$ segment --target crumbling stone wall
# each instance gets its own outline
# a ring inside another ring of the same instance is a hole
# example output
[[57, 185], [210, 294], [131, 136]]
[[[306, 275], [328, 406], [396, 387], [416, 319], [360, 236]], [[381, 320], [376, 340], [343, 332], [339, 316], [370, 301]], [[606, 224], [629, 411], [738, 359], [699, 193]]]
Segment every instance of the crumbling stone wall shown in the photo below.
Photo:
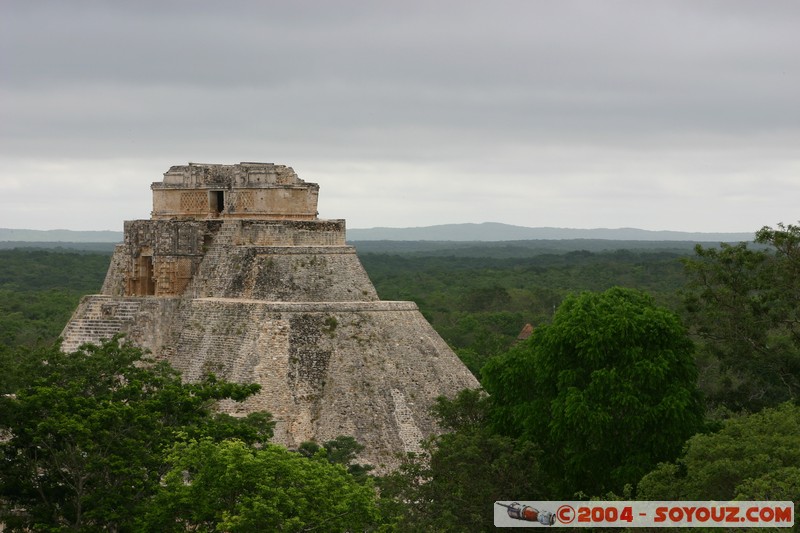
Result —
[[[304, 184], [289, 167], [259, 163], [232, 165], [191, 165], [169, 169], [163, 183], [154, 184], [154, 219], [125, 222], [125, 241], [116, 247], [101, 294], [84, 297], [63, 333], [63, 350], [72, 351], [85, 342], [98, 342], [120, 332], [158, 358], [167, 360], [192, 382], [211, 372], [236, 382], [261, 384], [262, 391], [242, 404], [223, 402], [219, 408], [236, 416], [265, 409], [276, 419], [275, 441], [294, 448], [306, 440], [326, 441], [341, 435], [351, 435], [367, 447], [358, 460], [376, 465], [378, 473], [396, 467], [398, 452], [419, 451], [419, 440], [438, 431], [429, 411], [436, 397], [479, 386], [477, 381], [422, 316], [413, 302], [381, 302], [353, 248], [345, 244], [345, 220], [320, 220], [310, 213], [295, 212], [308, 219], [233, 216], [245, 203], [257, 200], [261, 190], [268, 190], [281, 202], [275, 210], [293, 211], [292, 191], [301, 190], [316, 208], [316, 184]], [[227, 203], [219, 213], [205, 213], [215, 199]], [[170, 208], [181, 212], [172, 217]]]
[[255, 299], [271, 301], [327, 301], [378, 300], [377, 295], [353, 248], [349, 247], [236, 247], [223, 254], [215, 261], [207, 261], [201, 267], [191, 289], [192, 295], [212, 297]]
[[140, 220], [125, 222], [124, 242], [116, 247], [102, 290], [102, 294], [118, 296], [174, 296], [182, 294], [193, 277], [204, 257], [209, 245], [222, 225], [222, 221], [165, 221]]
[[206, 220], [202, 221], [140, 220], [125, 222], [125, 241], [116, 248], [103, 288], [103, 294], [119, 296], [180, 296], [192, 285], [192, 294], [210, 296], [305, 300], [324, 299], [377, 299], [375, 292], [356, 256], [353, 248], [345, 245], [344, 221], [278, 221]]
[[240, 245], [271, 246], [345, 246], [345, 220], [285, 221], [264, 221], [242, 220], [237, 222], [238, 228], [234, 243]]
[[183, 308], [181, 322], [183, 326], [171, 361], [189, 380], [198, 380], [208, 371], [239, 382], [257, 382], [263, 391], [243, 404], [228, 403], [221, 407], [235, 415], [262, 409], [273, 413], [277, 421], [275, 441], [294, 448], [306, 440], [326, 441], [341, 435], [350, 435], [369, 446], [360, 458], [385, 470], [398, 466], [394, 453], [401, 451], [417, 451], [420, 438], [438, 431], [428, 409], [439, 395], [454, 395], [459, 389], [477, 387], [477, 381], [429, 325], [412, 302], [330, 302], [296, 303], [214, 298], [194, 299]]
[[155, 356], [169, 359], [169, 351], [175, 344], [176, 334], [180, 329], [180, 311], [183, 300], [179, 298], [120, 297], [104, 295], [90, 295], [82, 298], [75, 312], [62, 333], [62, 350], [69, 352], [76, 350], [82, 343], [98, 343], [121, 332], [142, 347], [151, 350]]
[[129, 268], [129, 258], [124, 244], [119, 244], [115, 246], [115, 250], [112, 255], [109, 267], [101, 289], [100, 293], [104, 295], [121, 297], [125, 295], [126, 279], [126, 272]]
[[100, 333], [105, 337], [119, 331], [140, 346], [171, 362], [191, 382], [211, 373], [237, 382], [261, 384], [262, 391], [242, 404], [223, 402], [219, 408], [236, 416], [263, 409], [272, 413], [277, 422], [274, 441], [293, 448], [306, 440], [324, 441], [348, 434], [368, 446], [358, 460], [372, 464], [382, 473], [397, 466], [396, 452], [418, 451], [421, 438], [439, 431], [428, 410], [439, 395], [451, 396], [461, 389], [478, 387], [477, 381], [422, 316], [413, 302], [366, 301], [358, 302], [272, 302], [231, 298], [112, 298], [105, 296], [87, 296], [65, 332], [65, 349], [74, 350], [80, 342], [97, 341], [92, 335]]
[[291, 167], [266, 163], [242, 163], [235, 165], [191, 164], [171, 167], [164, 175], [164, 181], [151, 184], [153, 192], [153, 210], [151, 214], [152, 219], [255, 218], [314, 220], [317, 216], [319, 186], [299, 179]]

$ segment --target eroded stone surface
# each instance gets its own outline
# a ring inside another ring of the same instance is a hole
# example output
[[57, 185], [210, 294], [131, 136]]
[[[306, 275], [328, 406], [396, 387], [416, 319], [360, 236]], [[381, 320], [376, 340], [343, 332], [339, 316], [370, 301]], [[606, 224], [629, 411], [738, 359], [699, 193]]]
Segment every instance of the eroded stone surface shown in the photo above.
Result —
[[[219, 408], [238, 416], [261, 409], [272, 413], [277, 422], [275, 441], [294, 448], [306, 439], [321, 442], [349, 434], [367, 447], [360, 459], [384, 471], [397, 465], [396, 452], [419, 451], [419, 440], [438, 431], [429, 409], [436, 397], [478, 386], [478, 382], [425, 320], [414, 303], [380, 301], [352, 247], [345, 245], [345, 221], [316, 219], [316, 184], [304, 184], [289, 167], [245, 162], [239, 165], [194, 165], [170, 168], [161, 184], [154, 184], [154, 218], [125, 222], [125, 241], [116, 248], [101, 294], [84, 298], [63, 333], [65, 351], [75, 350], [82, 342], [97, 342], [121, 331], [138, 345], [171, 362], [187, 380], [196, 380], [210, 372], [234, 381], [261, 384], [261, 392], [243, 404], [223, 403]], [[231, 195], [245, 189], [267, 189], [278, 198], [286, 191], [303, 190], [313, 198], [314, 214], [305, 219], [284, 216], [292, 210], [299, 214], [293, 193], [283, 196], [288, 203], [271, 213], [238, 217], [236, 209], [215, 211], [213, 202], [219, 189]], [[165, 218], [162, 191], [204, 193], [210, 209]]]

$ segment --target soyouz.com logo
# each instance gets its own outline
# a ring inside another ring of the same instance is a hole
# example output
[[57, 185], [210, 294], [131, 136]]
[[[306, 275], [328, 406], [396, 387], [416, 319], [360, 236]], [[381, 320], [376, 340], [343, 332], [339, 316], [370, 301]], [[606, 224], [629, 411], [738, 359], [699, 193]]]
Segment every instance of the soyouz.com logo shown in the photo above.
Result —
[[792, 527], [794, 523], [794, 503], [790, 501], [745, 501], [725, 502], [703, 501], [524, 501], [499, 502], [494, 504], [494, 525], [498, 527]]

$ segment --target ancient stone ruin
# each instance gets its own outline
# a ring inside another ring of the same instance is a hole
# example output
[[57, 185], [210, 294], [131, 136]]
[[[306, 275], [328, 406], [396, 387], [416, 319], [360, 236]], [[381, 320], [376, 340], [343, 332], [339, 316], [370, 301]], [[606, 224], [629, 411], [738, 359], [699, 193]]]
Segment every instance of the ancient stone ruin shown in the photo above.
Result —
[[152, 183], [153, 209], [150, 220], [125, 221], [123, 243], [116, 246], [101, 294], [84, 297], [63, 333], [63, 350], [72, 351], [84, 342], [96, 342], [121, 332], [138, 345], [171, 362], [187, 380], [197, 380], [209, 371], [232, 381], [261, 384], [261, 392], [243, 404], [228, 403], [219, 407], [237, 416], [261, 409], [272, 413], [277, 422], [274, 441], [292, 448], [307, 440], [322, 442], [348, 434], [367, 446], [360, 459], [384, 471], [398, 464], [394, 453], [419, 450], [419, 440], [438, 431], [429, 409], [436, 397], [479, 386], [476, 380], [427, 322], [413, 302], [381, 301], [352, 248], [345, 241], [345, 221], [317, 219], [318, 184], [302, 182], [290, 167], [267, 163], [191, 164], [169, 168], [162, 182]]

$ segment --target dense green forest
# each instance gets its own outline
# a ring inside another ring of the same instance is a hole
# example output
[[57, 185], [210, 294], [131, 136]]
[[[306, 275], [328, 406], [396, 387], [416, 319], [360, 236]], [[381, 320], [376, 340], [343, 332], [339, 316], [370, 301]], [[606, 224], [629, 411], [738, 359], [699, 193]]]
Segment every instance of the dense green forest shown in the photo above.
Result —
[[[397, 253], [358, 252], [361, 260], [382, 300], [415, 300], [424, 315], [449, 344], [460, 351], [471, 351], [483, 358], [508, 348], [527, 322], [535, 325], [549, 321], [560, 302], [568, 293], [584, 290], [603, 290], [616, 285], [641, 289], [653, 294], [659, 303], [678, 309], [677, 291], [685, 281], [680, 258], [691, 254], [690, 247], [682, 251], [673, 244], [650, 248], [606, 250], [596, 241], [570, 241], [575, 246], [585, 245], [600, 251], [570, 250], [558, 253], [548, 241], [534, 241], [538, 246], [477, 244], [451, 249], [445, 243], [421, 253], [408, 243], [397, 243]], [[82, 295], [98, 292], [108, 267], [110, 251], [18, 248], [0, 251], [0, 345], [11, 346], [53, 342], [63, 328]], [[374, 245], [363, 243], [364, 248], [373, 249]], [[492, 254], [504, 249], [499, 258]], [[480, 369], [471, 365], [474, 373]]]
[[[757, 242], [706, 246], [560, 249], [524, 244], [460, 245], [456, 248], [400, 245], [395, 249], [359, 248], [359, 255], [382, 300], [412, 300], [481, 381], [485, 391], [464, 391], [455, 398], [441, 398], [433, 410], [444, 432], [424, 443], [422, 453], [405, 456], [400, 470], [378, 477], [355, 460], [361, 445], [345, 435], [326, 443], [307, 443], [294, 453], [269, 443], [273, 425], [268, 413], [237, 419], [214, 414], [214, 401], [247, 399], [258, 387], [232, 384], [209, 375], [203, 383], [184, 384], [168, 365], [148, 361], [138, 349], [115, 340], [63, 356], [53, 344], [82, 294], [99, 291], [110, 258], [107, 252], [21, 249], [0, 251], [0, 365], [0, 430], [9, 436], [2, 444], [0, 512], [8, 530], [159, 531], [363, 530], [368, 531], [483, 531], [492, 529], [492, 503], [499, 500], [618, 499], [726, 500], [733, 499], [800, 501], [800, 227], [780, 225], [757, 232]], [[535, 327], [529, 339], [516, 338], [526, 323]]]
[[0, 250], [0, 346], [34, 346], [40, 343], [52, 343], [60, 333], [83, 295], [98, 292], [102, 284], [110, 259], [110, 253], [99, 253], [75, 251], [35, 249]]
[[[614, 286], [637, 288], [653, 295], [659, 303], [677, 310], [681, 304], [677, 293], [686, 280], [680, 259], [689, 255], [672, 250], [621, 250], [593, 252], [577, 250], [560, 253], [541, 253], [527, 257], [490, 257], [482, 254], [497, 247], [492, 246], [482, 249], [473, 245], [471, 249], [477, 256], [361, 253], [360, 258], [382, 300], [409, 300], [417, 303], [422, 313], [476, 375], [488, 357], [501, 353], [510, 347], [526, 324], [537, 326], [549, 322], [560, 303], [568, 294], [583, 291], [602, 291]], [[517, 256], [528, 249], [517, 250]]]

